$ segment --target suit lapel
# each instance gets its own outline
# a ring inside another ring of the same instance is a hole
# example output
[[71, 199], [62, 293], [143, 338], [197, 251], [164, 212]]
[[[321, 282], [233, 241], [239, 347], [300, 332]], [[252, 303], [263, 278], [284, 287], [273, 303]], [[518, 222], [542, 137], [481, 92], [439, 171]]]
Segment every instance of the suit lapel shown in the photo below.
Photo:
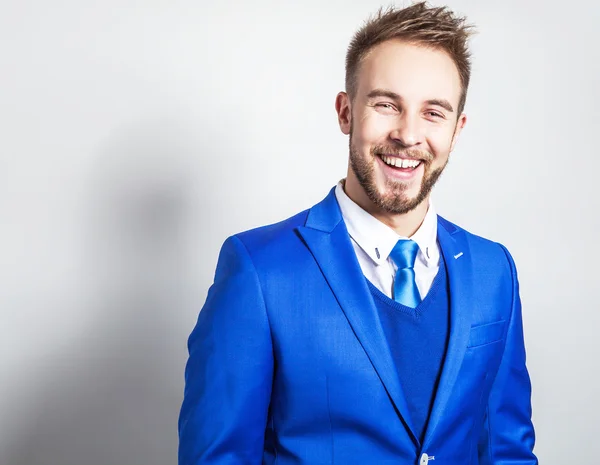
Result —
[[414, 442], [418, 444], [410, 418], [407, 402], [402, 392], [396, 369], [381, 325], [375, 304], [357, 259], [334, 193], [333, 188], [325, 199], [310, 210], [305, 226], [297, 229], [313, 255], [355, 334], [366, 353], [404, 423], [409, 431]]
[[450, 336], [437, 392], [425, 435], [424, 446], [428, 444], [446, 408], [456, 382], [458, 374], [462, 364], [469, 338], [472, 315], [473, 301], [473, 276], [472, 263], [467, 242], [464, 237], [464, 231], [460, 230], [442, 218], [438, 216], [438, 241], [446, 264], [449, 282], [450, 304]]

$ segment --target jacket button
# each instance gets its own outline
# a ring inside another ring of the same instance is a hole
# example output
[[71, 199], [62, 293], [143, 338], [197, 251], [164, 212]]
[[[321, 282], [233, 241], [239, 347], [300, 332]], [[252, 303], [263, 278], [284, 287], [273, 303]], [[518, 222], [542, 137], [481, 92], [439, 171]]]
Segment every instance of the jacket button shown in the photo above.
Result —
[[428, 465], [429, 461], [429, 457], [428, 454], [424, 453], [421, 456], [419, 465]]

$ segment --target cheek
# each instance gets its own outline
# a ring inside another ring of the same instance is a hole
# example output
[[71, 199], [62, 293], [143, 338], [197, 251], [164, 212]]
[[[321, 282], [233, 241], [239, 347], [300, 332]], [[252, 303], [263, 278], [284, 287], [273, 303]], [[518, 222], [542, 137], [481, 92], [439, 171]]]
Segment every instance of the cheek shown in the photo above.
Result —
[[388, 137], [394, 126], [392, 117], [380, 115], [365, 115], [354, 121], [355, 122], [353, 130], [356, 135], [356, 141], [360, 140], [365, 144], [374, 144], [384, 142]]
[[452, 140], [453, 132], [446, 130], [438, 130], [430, 133], [427, 138], [427, 143], [430, 149], [436, 160], [445, 161], [448, 157], [450, 152]]

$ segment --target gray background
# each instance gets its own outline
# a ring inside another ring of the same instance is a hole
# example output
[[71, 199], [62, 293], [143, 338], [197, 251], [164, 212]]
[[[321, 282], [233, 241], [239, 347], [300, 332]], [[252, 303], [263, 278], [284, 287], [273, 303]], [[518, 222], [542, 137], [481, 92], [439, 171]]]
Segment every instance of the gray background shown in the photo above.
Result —
[[[346, 173], [347, 139], [338, 131], [333, 100], [343, 85], [344, 52], [352, 33], [379, 4], [376, 0], [286, 3], [281, 2], [123, 1], [4, 1], [0, 14], [0, 465], [160, 465], [176, 462], [176, 423], [182, 395], [187, 339], [210, 285], [219, 247], [229, 234], [284, 218], [317, 202]], [[529, 366], [534, 385], [533, 405], [538, 437], [537, 451], [544, 464], [594, 463], [600, 455], [597, 356], [600, 347], [597, 263], [600, 257], [596, 239], [600, 201], [597, 191], [599, 115], [599, 6], [591, 2], [489, 2], [458, 0], [448, 3], [478, 25], [479, 35], [473, 39], [474, 69], [466, 111], [470, 119], [434, 197], [438, 211], [473, 232], [503, 242], [513, 252], [520, 274]]]

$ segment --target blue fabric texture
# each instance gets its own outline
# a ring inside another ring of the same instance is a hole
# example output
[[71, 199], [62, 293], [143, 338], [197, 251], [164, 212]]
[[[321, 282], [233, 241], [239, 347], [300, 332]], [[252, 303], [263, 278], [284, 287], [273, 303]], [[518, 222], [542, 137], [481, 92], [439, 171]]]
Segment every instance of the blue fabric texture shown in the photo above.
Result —
[[213, 283], [189, 339], [183, 402], [179, 419], [179, 465], [217, 465], [416, 464], [423, 453], [435, 457], [435, 463], [447, 465], [535, 465], [534, 432], [531, 421], [530, 382], [526, 367], [518, 280], [512, 257], [503, 246], [469, 233], [438, 216], [438, 241], [446, 264], [450, 312], [450, 331], [440, 375], [424, 436], [412, 418], [410, 404], [399, 380], [395, 355], [389, 345], [374, 298], [363, 275], [332, 189], [327, 197], [317, 205], [282, 222], [230, 236], [221, 249]]
[[445, 265], [442, 257], [439, 270], [428, 293], [420, 304], [414, 309], [389, 298], [372, 284], [368, 283], [380, 316], [383, 328], [398, 375], [403, 393], [407, 400], [410, 416], [417, 436], [422, 442], [427, 422], [432, 408], [446, 348], [449, 332], [449, 300]]
[[393, 297], [395, 301], [409, 307], [414, 308], [421, 302], [421, 297], [415, 281], [415, 276], [414, 265], [419, 248], [417, 243], [411, 240], [401, 239], [395, 245], [390, 254], [391, 258], [397, 266], [397, 270], [394, 278], [393, 293]]

